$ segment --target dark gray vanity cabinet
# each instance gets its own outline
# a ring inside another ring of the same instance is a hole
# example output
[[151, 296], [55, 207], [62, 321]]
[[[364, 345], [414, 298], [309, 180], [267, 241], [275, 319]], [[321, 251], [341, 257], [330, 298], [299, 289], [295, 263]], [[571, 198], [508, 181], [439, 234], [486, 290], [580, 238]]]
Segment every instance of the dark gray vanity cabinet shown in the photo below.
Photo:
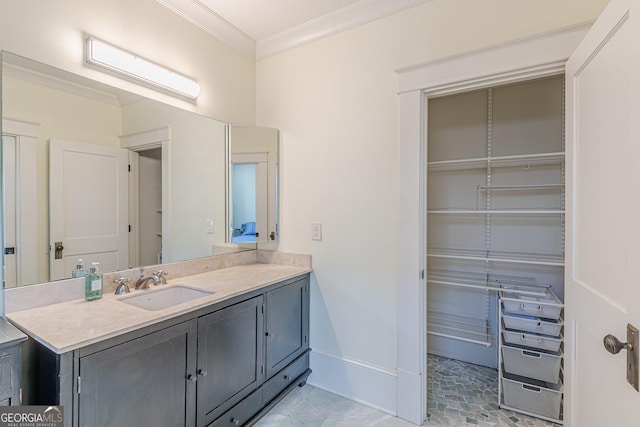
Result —
[[198, 318], [197, 397], [197, 426], [207, 425], [259, 387], [263, 381], [263, 312], [263, 299], [262, 295]]
[[309, 373], [309, 275], [307, 274], [198, 309], [192, 312], [58, 355], [32, 338], [26, 342], [24, 356], [24, 404], [64, 406], [65, 427], [106, 426], [183, 426], [211, 427], [251, 425], [296, 386], [304, 384]]
[[26, 340], [27, 336], [22, 333], [10, 324], [4, 318], [0, 318], [0, 406], [13, 406], [20, 405], [21, 383], [21, 350], [22, 342]]
[[78, 426], [155, 426], [178, 427], [194, 424], [194, 416], [191, 410], [196, 384], [189, 375], [194, 372], [191, 352], [195, 345], [195, 321], [189, 321], [92, 354], [79, 359], [78, 406]]

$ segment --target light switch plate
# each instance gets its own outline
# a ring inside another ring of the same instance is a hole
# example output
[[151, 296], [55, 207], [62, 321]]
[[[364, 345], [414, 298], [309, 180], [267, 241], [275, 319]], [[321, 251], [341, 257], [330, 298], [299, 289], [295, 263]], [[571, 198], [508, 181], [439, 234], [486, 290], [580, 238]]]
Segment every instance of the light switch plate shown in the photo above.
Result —
[[322, 224], [320, 223], [312, 223], [311, 226], [311, 236], [312, 240], [321, 241], [322, 239]]
[[214, 221], [212, 218], [208, 218], [206, 222], [206, 230], [208, 234], [214, 234]]

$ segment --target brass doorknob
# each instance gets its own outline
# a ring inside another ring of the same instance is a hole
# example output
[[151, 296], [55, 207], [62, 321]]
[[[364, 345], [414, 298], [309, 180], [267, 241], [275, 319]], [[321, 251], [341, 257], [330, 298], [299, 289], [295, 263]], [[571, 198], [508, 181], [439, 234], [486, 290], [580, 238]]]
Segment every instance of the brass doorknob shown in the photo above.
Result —
[[632, 344], [626, 343], [621, 342], [618, 338], [611, 334], [607, 334], [603, 339], [603, 343], [606, 350], [613, 354], [618, 354], [622, 350], [632, 350], [633, 348]]

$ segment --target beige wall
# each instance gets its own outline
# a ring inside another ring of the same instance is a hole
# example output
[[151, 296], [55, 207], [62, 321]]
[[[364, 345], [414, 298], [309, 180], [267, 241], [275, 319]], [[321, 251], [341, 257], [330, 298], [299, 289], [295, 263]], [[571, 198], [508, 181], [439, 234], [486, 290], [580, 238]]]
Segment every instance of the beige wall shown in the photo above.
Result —
[[[255, 115], [255, 60], [229, 47], [171, 11], [154, 0], [44, 0], [5, 0], [0, 3], [0, 50], [5, 50], [156, 99], [210, 116], [222, 121], [253, 124]], [[202, 90], [196, 105], [170, 97], [83, 66], [83, 33], [87, 33], [115, 44], [194, 78], [200, 83]]]
[[[394, 371], [397, 364], [396, 284], [399, 175], [397, 106], [398, 68], [594, 19], [606, 4], [606, 0], [526, 1], [498, 0], [436, 0], [369, 24], [257, 62], [257, 124], [280, 128], [282, 143], [281, 251], [311, 253], [314, 267], [311, 310], [311, 345], [314, 351]], [[311, 222], [323, 223], [323, 241], [310, 240]]]

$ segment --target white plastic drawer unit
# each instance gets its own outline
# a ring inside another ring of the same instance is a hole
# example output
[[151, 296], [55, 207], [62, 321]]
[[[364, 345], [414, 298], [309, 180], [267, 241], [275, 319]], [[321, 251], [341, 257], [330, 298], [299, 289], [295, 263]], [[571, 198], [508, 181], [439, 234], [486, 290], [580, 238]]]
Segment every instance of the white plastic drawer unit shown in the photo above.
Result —
[[545, 319], [533, 316], [529, 316], [516, 314], [509, 314], [505, 312], [503, 315], [504, 328], [519, 330], [557, 337], [560, 335], [563, 324], [562, 319]]
[[547, 288], [544, 296], [532, 296], [506, 292], [502, 292], [502, 302], [505, 313], [517, 314], [540, 317], [547, 319], [560, 319], [563, 305], [550, 288]]
[[536, 351], [525, 348], [506, 345], [502, 347], [502, 353], [505, 372], [525, 377], [550, 383], [558, 383], [562, 357], [562, 352], [548, 352]]
[[510, 407], [536, 414], [552, 419], [559, 419], [562, 399], [563, 388], [562, 384], [552, 384], [541, 381], [536, 381], [505, 373], [502, 379], [502, 384], [504, 395], [504, 403]]
[[549, 336], [512, 330], [503, 330], [502, 334], [505, 343], [528, 347], [534, 349], [555, 352], [559, 351], [563, 340], [562, 336], [557, 338]]

